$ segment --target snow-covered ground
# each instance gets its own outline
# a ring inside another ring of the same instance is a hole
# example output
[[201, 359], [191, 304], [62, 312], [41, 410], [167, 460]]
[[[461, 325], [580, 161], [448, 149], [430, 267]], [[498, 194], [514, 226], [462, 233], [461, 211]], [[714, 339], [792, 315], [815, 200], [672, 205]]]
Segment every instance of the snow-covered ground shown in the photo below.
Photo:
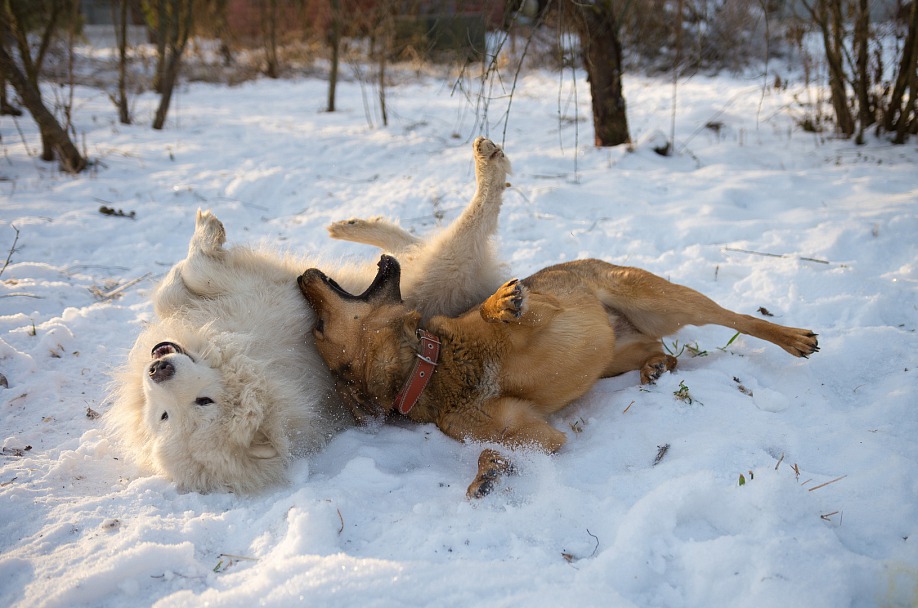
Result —
[[[167, 131], [153, 132], [148, 125], [157, 100], [146, 94], [135, 101], [136, 126], [120, 126], [106, 93], [76, 89], [76, 128], [99, 167], [75, 178], [35, 159], [38, 142], [31, 120], [0, 118], [0, 264], [11, 254], [0, 280], [0, 429], [0, 605], [7, 606], [705, 606], [914, 606], [918, 600], [918, 343], [918, 148], [875, 141], [863, 147], [803, 132], [794, 125], [796, 87], [763, 93], [755, 80], [698, 77], [679, 85], [676, 157], [654, 154], [655, 132], [669, 130], [671, 89], [667, 80], [629, 76], [625, 83], [635, 150], [593, 148], [587, 84], [560, 93], [557, 74], [524, 74], [515, 93], [505, 139], [500, 118], [507, 99], [492, 101], [487, 125], [475, 127], [475, 108], [444, 79], [427, 76], [389, 89], [390, 127], [368, 129], [360, 85], [341, 83], [336, 114], [324, 113], [325, 83], [309, 79], [252, 82], [234, 87], [195, 83], [178, 91]], [[650, 387], [639, 387], [636, 372], [604, 381], [552, 421], [570, 440], [558, 455], [519, 454], [519, 472], [483, 501], [469, 502], [464, 496], [479, 450], [410, 423], [345, 431], [322, 454], [293, 464], [290, 484], [258, 496], [180, 494], [166, 479], [141, 475], [88, 412], [107, 412], [107, 373], [120, 363], [152, 310], [147, 298], [157, 279], [184, 256], [198, 207], [211, 208], [224, 221], [231, 242], [264, 242], [329, 258], [374, 259], [374, 249], [329, 240], [323, 228], [335, 219], [382, 214], [424, 233], [453, 219], [473, 192], [470, 140], [479, 133], [503, 142], [516, 170], [502, 210], [498, 247], [515, 275], [524, 276], [545, 265], [587, 256], [638, 266], [699, 290], [731, 309], [751, 314], [766, 308], [776, 322], [816, 330], [822, 352], [800, 361], [769, 344], [716, 327], [688, 328], [666, 342], [680, 357], [679, 368]], [[133, 219], [102, 215], [102, 205], [136, 214]]]

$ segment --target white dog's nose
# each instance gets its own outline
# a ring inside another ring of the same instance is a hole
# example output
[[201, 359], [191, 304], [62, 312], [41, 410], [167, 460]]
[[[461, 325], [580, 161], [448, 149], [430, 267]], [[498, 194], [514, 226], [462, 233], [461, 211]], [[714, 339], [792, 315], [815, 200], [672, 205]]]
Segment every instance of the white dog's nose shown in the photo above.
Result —
[[175, 367], [169, 361], [159, 360], [152, 363], [148, 370], [148, 374], [155, 383], [159, 383], [171, 379], [175, 373]]

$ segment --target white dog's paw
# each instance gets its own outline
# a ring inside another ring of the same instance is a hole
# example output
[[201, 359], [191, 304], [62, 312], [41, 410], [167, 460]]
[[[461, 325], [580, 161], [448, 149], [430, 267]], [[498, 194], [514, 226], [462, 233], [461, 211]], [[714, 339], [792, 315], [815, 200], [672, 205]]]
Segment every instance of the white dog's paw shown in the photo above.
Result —
[[492, 141], [486, 138], [480, 136], [473, 142], [473, 147], [476, 157], [486, 160], [501, 158], [504, 156], [501, 148]]
[[192, 237], [191, 248], [196, 248], [205, 253], [211, 253], [221, 249], [226, 240], [226, 236], [225, 229], [222, 223], [209, 209], [203, 211], [199, 209], [196, 218], [196, 227], [194, 236]]
[[332, 238], [341, 240], [364, 242], [361, 239], [370, 233], [375, 232], [380, 223], [385, 220], [380, 216], [376, 216], [366, 219], [356, 218], [335, 222], [328, 226], [327, 230]]
[[477, 137], [473, 143], [473, 151], [476, 167], [476, 171], [479, 181], [496, 182], [501, 182], [505, 180], [507, 174], [511, 174], [511, 166], [509, 161], [500, 146], [489, 139], [482, 137]]

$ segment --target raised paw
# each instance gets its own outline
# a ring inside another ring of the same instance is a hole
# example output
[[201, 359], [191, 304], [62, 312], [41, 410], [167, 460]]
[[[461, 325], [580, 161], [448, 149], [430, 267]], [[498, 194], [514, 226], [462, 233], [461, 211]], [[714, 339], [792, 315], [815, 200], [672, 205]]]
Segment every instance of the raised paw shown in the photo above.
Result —
[[502, 149], [492, 141], [481, 136], [476, 138], [473, 144], [474, 151], [476, 158], [480, 158], [484, 160], [493, 160], [504, 157]]
[[662, 374], [675, 368], [678, 362], [677, 358], [670, 355], [664, 354], [659, 354], [652, 357], [646, 361], [640, 371], [641, 379], [641, 384], [653, 384]]
[[331, 237], [335, 239], [351, 241], [360, 240], [361, 236], [374, 230], [377, 225], [384, 219], [380, 215], [366, 219], [356, 218], [335, 222], [329, 225], [327, 229]]
[[486, 321], [492, 323], [500, 322], [507, 323], [518, 320], [525, 312], [528, 306], [528, 289], [517, 279], [512, 279], [503, 285], [480, 306], [481, 317]]
[[473, 153], [475, 158], [476, 174], [479, 185], [492, 184], [504, 187], [510, 185], [505, 183], [506, 175], [511, 173], [511, 165], [500, 146], [490, 140], [483, 137], [477, 137], [473, 143]]
[[484, 449], [480, 455], [478, 461], [478, 472], [475, 478], [468, 488], [466, 495], [468, 499], [479, 499], [490, 493], [505, 474], [511, 474], [515, 472], [513, 465], [508, 459], [495, 450], [491, 449]]
[[222, 223], [211, 211], [207, 210], [203, 211], [199, 209], [196, 216], [196, 225], [195, 232], [190, 242], [189, 249], [189, 254], [197, 251], [207, 254], [212, 254], [220, 251], [226, 240], [226, 236], [225, 229]]
[[379, 216], [366, 219], [354, 218], [333, 223], [327, 228], [331, 237], [335, 239], [355, 242], [375, 246], [390, 252], [397, 253], [420, 242], [419, 238], [407, 232], [397, 225]]

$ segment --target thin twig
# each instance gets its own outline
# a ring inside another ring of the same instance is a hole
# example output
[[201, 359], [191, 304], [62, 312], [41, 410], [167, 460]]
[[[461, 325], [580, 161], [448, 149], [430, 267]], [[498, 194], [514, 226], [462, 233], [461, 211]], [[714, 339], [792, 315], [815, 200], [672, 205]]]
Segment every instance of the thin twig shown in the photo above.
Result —
[[[514, 73], [505, 114], [503, 131], [502, 133], [501, 144], [505, 146], [506, 135], [509, 122], [510, 112], [519, 77], [523, 64], [528, 53], [529, 48], [535, 35], [536, 28], [532, 28], [527, 39], [518, 64]], [[513, 21], [508, 29], [508, 36], [510, 35], [509, 30], [517, 22], [519, 11], [513, 16]], [[547, 6], [542, 10], [547, 10]]]
[[821, 484], [808, 489], [811, 492], [815, 490], [819, 489], [836, 482], [848, 476], [843, 474], [842, 476]]
[[32, 158], [33, 154], [29, 147], [24, 134], [15, 116], [13, 116], [13, 121], [22, 141], [24, 147], [28, 156]]
[[236, 560], [258, 562], [256, 561], [260, 561], [256, 558], [249, 557], [230, 554], [222, 553], [218, 555], [218, 559], [223, 557]]
[[596, 544], [592, 553], [590, 557], [591, 557], [595, 556], [597, 552], [600, 545], [600, 543], [598, 537], [592, 533], [591, 533], [589, 529], [586, 529], [586, 532], [595, 540]]
[[103, 300], [112, 298], [127, 289], [151, 276], [149, 272], [139, 277], [134, 279], [108, 292], [103, 293], [95, 290], [93, 294]]
[[11, 261], [12, 256], [16, 249], [20, 234], [20, 230], [11, 224], [11, 229], [12, 227], [16, 234], [12, 245], [10, 248], [8, 255], [4, 264], [2, 268], [0, 268], [0, 276], [1, 276]]
[[[833, 262], [815, 258], [799, 256], [795, 256], [784, 254], [777, 254], [766, 252], [762, 252], [729, 247], [724, 247], [724, 251], [743, 253], [768, 257], [791, 259], [795, 259], [828, 265], [833, 264]], [[847, 267], [843, 264], [839, 266]]]

